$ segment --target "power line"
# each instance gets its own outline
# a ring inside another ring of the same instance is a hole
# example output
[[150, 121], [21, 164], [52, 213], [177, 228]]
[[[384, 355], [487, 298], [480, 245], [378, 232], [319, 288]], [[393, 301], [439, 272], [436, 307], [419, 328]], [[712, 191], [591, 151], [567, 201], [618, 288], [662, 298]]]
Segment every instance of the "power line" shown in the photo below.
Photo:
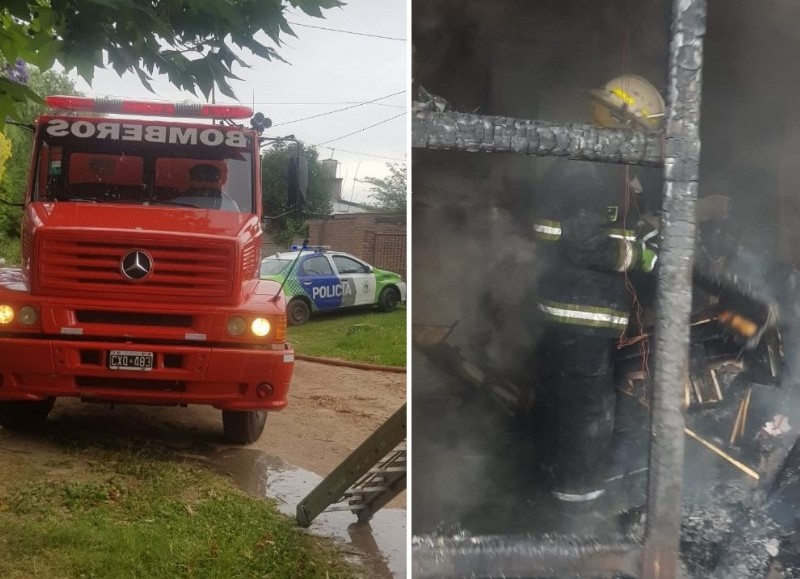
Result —
[[311, 28], [354, 35], [370, 37], [391, 40], [406, 42], [405, 38], [394, 37], [365, 33], [336, 29], [305, 24], [301, 24], [294, 22], [288, 22], [290, 25]]
[[383, 120], [363, 128], [341, 136], [319, 143], [313, 146], [321, 146], [334, 141], [340, 140], [347, 137], [354, 135], [390, 121], [405, 115], [407, 113], [403, 112], [399, 114]]
[[388, 156], [378, 155], [359, 152], [337, 148], [325, 146], [323, 148], [329, 149], [332, 153], [337, 151], [340, 152], [363, 156], [378, 158], [396, 161], [404, 163], [407, 162], [405, 158], [400, 158]]
[[272, 127], [276, 127], [290, 124], [298, 122], [317, 118], [366, 105], [378, 101], [405, 93], [405, 91], [400, 91], [398, 92], [383, 96], [378, 98], [337, 109], [314, 115], [272, 125]]
[[[286, 105], [284, 106], [293, 105], [303, 106], [308, 105], [331, 105], [354, 104], [361, 102], [359, 101], [332, 101], [304, 102], [296, 101], [294, 102], [252, 102], [248, 104], [257, 105], [267, 105], [271, 106]], [[406, 105], [395, 105], [386, 103], [374, 102], [372, 104], [389, 108], [406, 109]]]

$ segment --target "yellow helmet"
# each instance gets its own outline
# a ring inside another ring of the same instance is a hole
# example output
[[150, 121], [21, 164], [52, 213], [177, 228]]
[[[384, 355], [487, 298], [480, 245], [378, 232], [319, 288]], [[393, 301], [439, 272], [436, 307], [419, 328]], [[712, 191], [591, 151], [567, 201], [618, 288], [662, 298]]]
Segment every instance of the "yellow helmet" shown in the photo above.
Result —
[[645, 79], [636, 75], [623, 75], [609, 81], [603, 88], [589, 91], [591, 99], [592, 115], [594, 122], [604, 127], [657, 129], [660, 125], [666, 108], [663, 98], [655, 87]]

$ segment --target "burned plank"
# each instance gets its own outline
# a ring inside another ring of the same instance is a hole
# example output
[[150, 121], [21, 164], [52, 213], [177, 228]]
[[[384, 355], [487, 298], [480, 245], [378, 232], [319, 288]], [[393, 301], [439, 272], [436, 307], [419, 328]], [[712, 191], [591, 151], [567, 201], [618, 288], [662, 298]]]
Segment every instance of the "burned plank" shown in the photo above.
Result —
[[656, 167], [662, 165], [663, 155], [663, 133], [656, 131], [650, 132], [633, 130], [604, 128], [588, 124], [559, 124], [543, 121], [519, 119], [510, 117], [427, 110], [423, 103], [415, 103], [412, 124], [412, 146], [416, 148], [455, 150], [469, 152], [515, 153], [520, 155], [565, 157], [569, 159]]
[[661, 266], [657, 289], [658, 311], [654, 356], [657, 360], [651, 420], [650, 457], [647, 504], [647, 520], [641, 576], [646, 579], [677, 577], [679, 572], [679, 547], [683, 482], [684, 438], [681, 434], [686, 424], [682, 408], [683, 388], [689, 365], [689, 327], [692, 296], [691, 281], [696, 231], [695, 208], [698, 190], [700, 143], [699, 133], [703, 44], [707, 6], [705, 0], [675, 0], [673, 4], [672, 37], [670, 48], [668, 103], [665, 133], [664, 192], [662, 226]]
[[626, 576], [636, 576], [640, 559], [640, 548], [637, 544], [620, 541], [603, 541], [596, 539], [554, 534], [543, 537], [520, 536], [476, 536], [462, 535], [453, 537], [431, 536], [418, 536], [413, 539], [412, 547], [414, 554], [412, 576], [421, 578], [476, 577], [548, 577], [581, 574], [622, 574]]

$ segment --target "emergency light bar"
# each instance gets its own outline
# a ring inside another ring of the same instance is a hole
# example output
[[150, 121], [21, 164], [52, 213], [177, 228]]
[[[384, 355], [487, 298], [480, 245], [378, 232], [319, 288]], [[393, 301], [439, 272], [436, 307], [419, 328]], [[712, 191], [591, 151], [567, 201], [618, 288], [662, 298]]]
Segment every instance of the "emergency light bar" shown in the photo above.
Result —
[[122, 114], [202, 118], [241, 119], [253, 117], [253, 110], [249, 107], [243, 105], [166, 102], [110, 98], [97, 98], [55, 95], [44, 97], [45, 104], [52, 109]]
[[296, 244], [290, 246], [290, 251], [313, 251], [318, 252], [325, 251], [330, 249], [330, 245], [310, 246], [301, 246]]

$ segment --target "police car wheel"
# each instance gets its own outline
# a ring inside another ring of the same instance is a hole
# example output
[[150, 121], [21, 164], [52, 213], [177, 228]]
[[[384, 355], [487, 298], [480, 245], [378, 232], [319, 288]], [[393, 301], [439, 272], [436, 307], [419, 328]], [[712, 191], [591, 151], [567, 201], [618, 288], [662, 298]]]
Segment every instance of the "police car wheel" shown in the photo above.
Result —
[[288, 325], [302, 325], [306, 323], [310, 316], [310, 310], [308, 304], [302, 299], [295, 298], [290, 301], [287, 308]]
[[392, 311], [396, 308], [400, 298], [398, 289], [392, 286], [391, 286], [383, 289], [379, 297], [378, 305], [380, 310], [386, 312]]
[[56, 399], [51, 397], [41, 401], [6, 401], [0, 402], [0, 424], [8, 428], [15, 429], [22, 429], [35, 426], [45, 421], [53, 407]]
[[249, 444], [257, 441], [260, 437], [264, 429], [267, 416], [267, 412], [263, 411], [228, 411], [222, 410], [223, 429], [226, 439], [230, 442], [238, 444]]

